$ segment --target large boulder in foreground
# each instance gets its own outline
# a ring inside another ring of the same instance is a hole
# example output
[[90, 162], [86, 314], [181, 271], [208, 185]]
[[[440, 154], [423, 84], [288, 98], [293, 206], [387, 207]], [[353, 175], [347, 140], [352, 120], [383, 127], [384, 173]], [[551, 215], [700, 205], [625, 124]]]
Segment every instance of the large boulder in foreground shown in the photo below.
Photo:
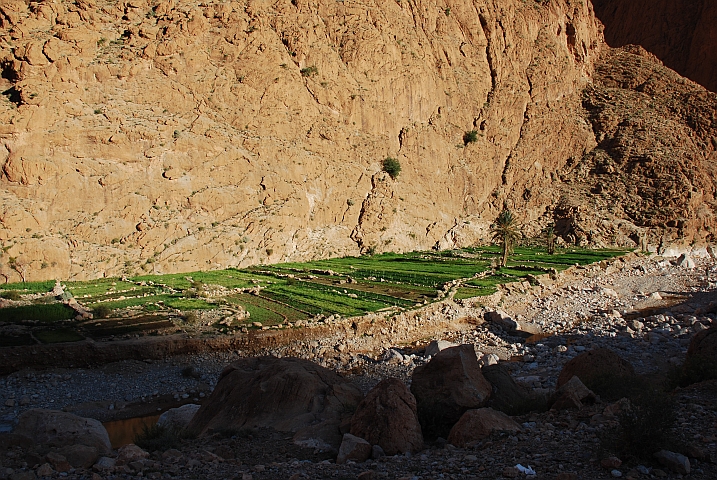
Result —
[[510, 374], [506, 365], [502, 363], [482, 366], [482, 373], [492, 387], [492, 392], [489, 404], [490, 407], [510, 415], [518, 415], [526, 413], [533, 410], [538, 410], [544, 407], [545, 399], [533, 394], [527, 389], [517, 384]]
[[423, 438], [417, 414], [417, 407], [415, 398], [401, 381], [395, 378], [387, 378], [374, 387], [359, 405], [351, 421], [350, 433], [366, 440], [372, 445], [379, 445], [387, 455], [393, 455], [420, 451], [423, 446]]
[[363, 397], [359, 389], [339, 375], [310, 361], [296, 358], [280, 358], [265, 356], [241, 359], [227, 366], [221, 374], [216, 387], [189, 423], [188, 430], [201, 434], [233, 429], [268, 427], [281, 431], [297, 433], [295, 438], [308, 445], [321, 448], [330, 446], [337, 449], [343, 439], [338, 426], [350, 416]]
[[634, 369], [630, 363], [608, 348], [598, 348], [580, 354], [565, 364], [557, 380], [557, 388], [561, 387], [576, 376], [591, 390], [603, 396], [611, 396], [614, 392], [619, 398], [620, 394], [617, 391], [626, 387], [635, 375]]
[[717, 378], [717, 326], [712, 326], [711, 328], [698, 332], [691, 340], [686, 357], [684, 368], [684, 375], [687, 383], [692, 383]]
[[516, 432], [520, 431], [520, 425], [504, 413], [488, 408], [481, 408], [465, 412], [451, 430], [448, 436], [448, 442], [457, 447], [464, 447], [487, 438], [495, 431], [505, 431]]
[[472, 345], [463, 345], [442, 350], [426, 364], [418, 367], [413, 371], [411, 390], [417, 401], [418, 417], [424, 434], [427, 438], [446, 437], [453, 426], [467, 410], [479, 408], [485, 405], [491, 394], [492, 387], [482, 374]]
[[112, 451], [110, 440], [107, 432], [102, 423], [95, 419], [85, 418], [69, 413], [55, 410], [31, 409], [21, 414], [18, 419], [18, 423], [13, 433], [30, 439], [37, 447], [58, 448], [74, 445], [83, 445], [96, 448], [99, 454], [106, 454]]

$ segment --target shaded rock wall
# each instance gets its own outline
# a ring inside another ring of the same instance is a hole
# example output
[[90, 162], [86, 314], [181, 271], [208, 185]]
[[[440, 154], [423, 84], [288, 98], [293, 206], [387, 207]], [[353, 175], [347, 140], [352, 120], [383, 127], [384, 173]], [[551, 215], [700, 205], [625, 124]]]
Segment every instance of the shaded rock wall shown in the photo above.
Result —
[[711, 0], [593, 0], [596, 15], [605, 26], [605, 39], [611, 47], [620, 47], [629, 44], [637, 44], [654, 54], [669, 67], [712, 91], [717, 92], [717, 14], [717, 3]]

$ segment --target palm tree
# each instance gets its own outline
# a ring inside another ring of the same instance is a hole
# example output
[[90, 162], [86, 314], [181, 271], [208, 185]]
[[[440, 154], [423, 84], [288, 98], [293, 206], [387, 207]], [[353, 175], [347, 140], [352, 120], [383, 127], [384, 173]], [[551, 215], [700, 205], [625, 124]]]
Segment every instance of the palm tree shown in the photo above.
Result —
[[514, 245], [520, 237], [520, 230], [516, 220], [510, 210], [505, 208], [491, 226], [492, 238], [493, 242], [500, 244], [502, 249], [502, 254], [500, 267], [505, 267], [510, 253], [512, 253]]
[[545, 227], [543, 231], [545, 235], [546, 239], [547, 249], [548, 254], [552, 255], [555, 251], [555, 227], [552, 222]]

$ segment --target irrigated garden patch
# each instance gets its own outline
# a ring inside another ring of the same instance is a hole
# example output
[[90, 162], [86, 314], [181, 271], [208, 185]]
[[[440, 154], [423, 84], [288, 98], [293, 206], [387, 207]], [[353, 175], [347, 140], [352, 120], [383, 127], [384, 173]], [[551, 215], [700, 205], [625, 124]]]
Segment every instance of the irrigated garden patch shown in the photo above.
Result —
[[459, 299], [492, 294], [499, 284], [534, 279], [539, 275], [562, 270], [576, 264], [587, 264], [624, 254], [622, 250], [596, 250], [568, 249], [549, 255], [541, 248], [517, 248], [505, 268], [496, 267], [500, 252], [499, 247], [478, 247], [459, 250], [337, 258], [303, 263], [287, 263], [217, 271], [145, 276], [65, 283], [66, 298], [71, 294], [81, 305], [93, 311], [95, 319], [75, 319], [75, 312], [52, 295], [53, 282], [20, 283], [3, 285], [6, 299], [0, 303], [0, 347], [77, 341], [88, 337], [96, 340], [126, 338], [142, 335], [161, 335], [180, 331], [190, 334], [233, 334], [253, 328], [299, 327], [306, 322], [321, 322], [327, 315], [356, 316], [380, 310], [412, 308], [450, 296]]

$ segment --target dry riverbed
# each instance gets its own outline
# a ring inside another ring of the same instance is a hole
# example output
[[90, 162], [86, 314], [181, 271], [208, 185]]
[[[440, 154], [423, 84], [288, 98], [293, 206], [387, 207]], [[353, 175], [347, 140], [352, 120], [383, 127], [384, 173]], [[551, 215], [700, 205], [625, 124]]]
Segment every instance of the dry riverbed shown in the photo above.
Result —
[[[0, 429], [9, 429], [19, 414], [30, 408], [62, 409], [104, 421], [150, 414], [184, 403], [200, 403], [211, 391], [224, 365], [242, 356], [264, 354], [307, 358], [350, 377], [366, 392], [383, 378], [394, 376], [409, 384], [413, 369], [429, 360], [423, 354], [430, 339], [473, 344], [481, 359], [490, 362], [496, 359], [506, 362], [517, 382], [539, 392], [551, 392], [563, 365], [584, 350], [608, 346], [632, 364], [639, 375], [659, 377], [682, 364], [692, 334], [717, 323], [716, 271], [708, 260], [698, 260], [695, 269], [676, 265], [668, 259], [630, 255], [624, 258], [571, 269], [552, 279], [542, 279], [540, 285], [516, 284], [505, 286], [494, 296], [454, 302], [450, 300], [408, 312], [370, 315], [359, 319], [334, 319], [321, 327], [298, 329], [292, 335], [256, 337], [253, 342], [227, 342], [218, 350], [206, 348], [191, 354], [118, 361], [95, 367], [22, 370], [0, 378]], [[645, 462], [608, 470], [600, 466], [600, 438], [616, 421], [602, 415], [607, 403], [600, 403], [578, 410], [534, 413], [515, 418], [524, 427], [518, 435], [499, 435], [470, 449], [458, 449], [437, 441], [415, 456], [384, 457], [359, 464], [335, 465], [332, 454], [293, 446], [289, 434], [259, 430], [228, 438], [218, 436], [184, 441], [177, 450], [155, 453], [139, 468], [66, 472], [65, 478], [138, 478], [236, 478], [243, 479], [358, 478], [497, 478], [514, 475], [514, 465], [532, 466], [541, 478], [612, 478], [618, 474], [632, 478], [679, 477]], [[717, 478], [717, 437], [717, 383], [707, 382], [677, 391], [677, 437], [700, 451], [689, 478]], [[0, 453], [0, 479], [35, 470], [43, 461], [17, 449]], [[485, 311], [499, 308], [507, 313], [529, 333], [509, 333], [497, 325], [483, 320]]]

